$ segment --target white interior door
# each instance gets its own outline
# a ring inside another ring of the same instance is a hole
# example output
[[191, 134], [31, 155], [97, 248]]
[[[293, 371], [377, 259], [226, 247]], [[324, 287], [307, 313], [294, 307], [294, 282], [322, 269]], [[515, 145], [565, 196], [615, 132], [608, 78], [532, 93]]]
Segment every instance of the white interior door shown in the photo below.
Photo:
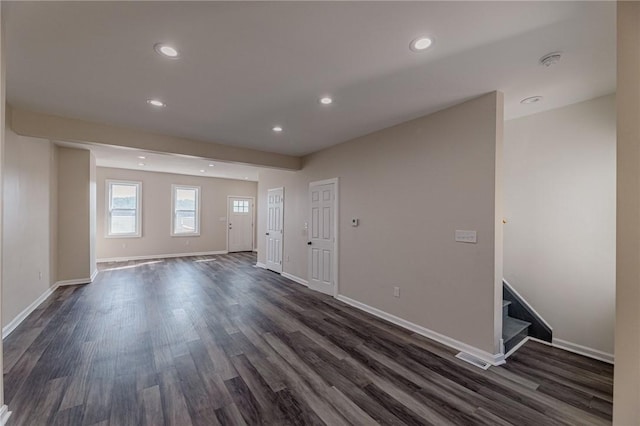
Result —
[[336, 266], [334, 257], [336, 246], [335, 224], [336, 216], [336, 183], [311, 183], [309, 191], [310, 213], [310, 219], [308, 233], [308, 276], [309, 288], [331, 295], [335, 295], [336, 283]]
[[266, 241], [266, 268], [279, 273], [282, 273], [283, 232], [283, 224], [284, 188], [276, 188], [274, 189], [269, 189], [267, 199], [268, 203]]
[[228, 197], [228, 251], [232, 252], [249, 251], [253, 250], [253, 229], [254, 223], [253, 218], [254, 216], [253, 211], [254, 203], [253, 198], [247, 197]]

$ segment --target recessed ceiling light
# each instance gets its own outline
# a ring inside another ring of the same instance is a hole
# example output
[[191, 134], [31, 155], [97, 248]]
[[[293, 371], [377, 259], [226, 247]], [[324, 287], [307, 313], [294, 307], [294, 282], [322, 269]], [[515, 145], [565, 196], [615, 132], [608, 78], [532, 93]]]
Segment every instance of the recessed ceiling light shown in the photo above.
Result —
[[328, 105], [332, 103], [333, 101], [331, 97], [326, 96], [321, 98], [320, 98], [319, 102], [324, 105]]
[[201, 173], [205, 173], [205, 170], [203, 169], [200, 170]]
[[157, 99], [148, 99], [147, 102], [149, 104], [156, 107], [165, 107], [166, 105], [165, 103]]
[[142, 160], [146, 159], [146, 157], [144, 156], [138, 156], [138, 158]]
[[533, 97], [528, 97], [520, 101], [521, 104], [531, 104], [539, 102], [544, 98], [541, 96], [531, 96]]
[[214, 167], [214, 164], [210, 164], [207, 166], [211, 167]]
[[161, 43], [158, 43], [154, 45], [154, 50], [159, 54], [165, 57], [173, 59], [177, 59], [179, 56], [179, 52], [173, 47], [169, 45]]
[[245, 180], [248, 180], [248, 177], [244, 177]]
[[140, 162], [139, 161], [138, 166], [145, 166], [145, 163]]
[[425, 37], [419, 37], [415, 39], [410, 43], [410, 49], [415, 52], [417, 52], [425, 50], [431, 46], [433, 42], [431, 38]]
[[540, 64], [546, 66], [544, 67], [549, 67], [558, 63], [560, 60], [562, 56], [561, 52], [554, 52], [546, 55], [541, 58], [540, 58], [539, 62]]
[[284, 129], [280, 126], [275, 126], [271, 129], [275, 132], [282, 132], [283, 130]]

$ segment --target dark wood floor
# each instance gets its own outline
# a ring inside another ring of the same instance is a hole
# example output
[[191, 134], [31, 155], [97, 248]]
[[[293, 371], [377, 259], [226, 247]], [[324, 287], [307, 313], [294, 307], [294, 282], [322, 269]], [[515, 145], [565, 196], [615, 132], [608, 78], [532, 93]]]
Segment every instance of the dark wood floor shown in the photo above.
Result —
[[4, 342], [5, 401], [13, 412], [10, 425], [146, 425], [325, 424], [408, 424], [553, 425], [558, 424], [593, 425], [611, 423], [612, 366], [529, 341], [504, 367], [484, 371], [454, 358], [452, 350], [352, 308], [332, 298], [311, 291], [272, 272], [254, 268], [255, 255], [246, 253], [211, 258], [199, 257], [102, 265], [101, 273], [92, 285], [60, 288], [19, 326]]

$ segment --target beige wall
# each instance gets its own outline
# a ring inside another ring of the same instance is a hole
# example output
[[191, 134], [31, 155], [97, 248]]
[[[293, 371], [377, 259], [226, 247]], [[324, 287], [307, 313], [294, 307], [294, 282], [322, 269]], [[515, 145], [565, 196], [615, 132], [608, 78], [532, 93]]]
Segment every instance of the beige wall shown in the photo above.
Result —
[[49, 214], [56, 192], [55, 184], [51, 178], [55, 173], [55, 147], [47, 140], [23, 137], [7, 129], [5, 140], [5, 154], [3, 206], [4, 224], [2, 236], [2, 243], [5, 249], [2, 264], [3, 297], [2, 302], [2, 325], [5, 326], [46, 291], [56, 282], [55, 254], [55, 225], [52, 221]]
[[618, 44], [617, 53], [617, 233], [617, 243], [616, 316], [615, 349], [616, 365], [614, 379], [614, 404], [613, 425], [640, 425], [640, 2], [618, 2], [617, 17]]
[[[492, 93], [437, 113], [371, 134], [319, 152], [305, 158], [300, 172], [261, 171], [259, 185], [258, 260], [264, 264], [266, 193], [269, 188], [285, 186], [283, 271], [307, 279], [307, 249], [304, 225], [307, 220], [308, 182], [336, 177], [340, 178], [339, 247], [339, 293], [492, 354], [499, 352], [496, 330], [501, 327], [496, 318], [497, 280], [502, 277], [502, 271], [496, 272], [496, 251], [503, 242], [496, 242], [496, 220], [502, 217], [496, 192], [496, 171], [502, 121], [502, 99], [500, 93]], [[454, 243], [455, 229], [478, 230], [478, 244]], [[360, 227], [350, 227], [351, 217], [360, 218]], [[393, 297], [393, 286], [401, 287], [401, 298]]]
[[94, 268], [91, 263], [91, 228], [90, 193], [91, 155], [90, 151], [63, 147], [58, 147], [58, 154], [58, 281], [79, 280], [87, 280], [91, 275]]
[[[216, 178], [212, 178], [98, 167], [97, 178], [97, 260], [128, 257], [221, 251], [227, 250], [227, 196], [249, 196], [255, 198], [257, 186], [255, 182]], [[106, 179], [138, 181], [142, 182], [142, 238], [106, 238]], [[194, 185], [201, 187], [200, 200], [200, 236], [186, 236], [174, 237], [170, 236], [171, 226], [172, 184]]]
[[615, 97], [612, 95], [505, 122], [505, 154], [504, 182], [505, 214], [504, 263], [505, 279], [552, 325], [554, 338], [613, 355], [615, 312], [615, 226], [616, 219], [615, 194], [616, 158]]

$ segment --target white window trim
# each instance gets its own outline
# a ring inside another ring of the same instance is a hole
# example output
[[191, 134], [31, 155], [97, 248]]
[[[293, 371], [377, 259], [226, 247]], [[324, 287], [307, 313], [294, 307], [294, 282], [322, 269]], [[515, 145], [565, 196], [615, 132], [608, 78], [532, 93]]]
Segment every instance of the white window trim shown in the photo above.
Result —
[[[171, 215], [171, 226], [170, 233], [171, 237], [189, 237], [200, 236], [200, 200], [201, 188], [200, 186], [172, 184], [172, 192]], [[195, 220], [195, 225], [196, 229], [195, 232], [183, 233], [175, 233], [175, 217], [176, 219], [175, 211], [176, 193], [178, 189], [196, 190]]]
[[[142, 238], [142, 211], [141, 207], [142, 191], [142, 182], [136, 181], [115, 180], [107, 179], [106, 181], [106, 200], [105, 209], [106, 213], [105, 216], [106, 220], [105, 227], [105, 238]], [[127, 234], [111, 234], [111, 186], [114, 184], [134, 185], [137, 187], [136, 194], [137, 194], [136, 201], [136, 232]]]

